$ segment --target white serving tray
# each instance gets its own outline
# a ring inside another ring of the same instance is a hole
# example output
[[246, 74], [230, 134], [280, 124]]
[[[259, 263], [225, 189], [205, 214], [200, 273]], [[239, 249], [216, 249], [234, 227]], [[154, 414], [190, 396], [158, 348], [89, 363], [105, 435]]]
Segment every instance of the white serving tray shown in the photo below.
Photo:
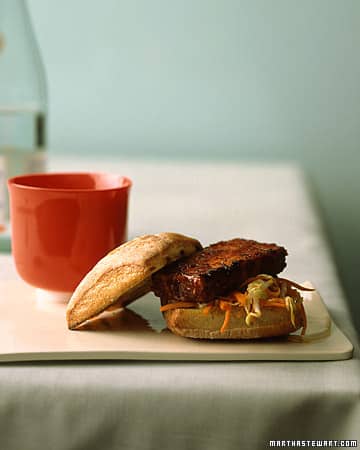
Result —
[[98, 318], [88, 322], [81, 331], [68, 331], [65, 318], [65, 305], [59, 304], [40, 303], [35, 297], [35, 290], [21, 281], [1, 281], [0, 286], [0, 362], [59, 360], [124, 360], [192, 360], [196, 361], [261, 360], [339, 360], [352, 358], [353, 347], [350, 342], [331, 320], [323, 301], [317, 292], [307, 294], [304, 302], [308, 320], [308, 335], [318, 335], [317, 339], [306, 342], [295, 342], [286, 338], [245, 341], [202, 341], [178, 337], [168, 331], [159, 309], [159, 299], [150, 294], [135, 302], [127, 309], [115, 310], [104, 313]]

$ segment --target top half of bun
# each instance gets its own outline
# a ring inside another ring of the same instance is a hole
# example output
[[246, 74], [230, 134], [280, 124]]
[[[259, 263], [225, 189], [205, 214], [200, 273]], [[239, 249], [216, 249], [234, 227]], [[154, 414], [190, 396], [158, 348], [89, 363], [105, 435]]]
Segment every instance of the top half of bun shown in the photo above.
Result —
[[166, 265], [182, 257], [187, 256], [201, 249], [201, 245], [198, 240], [179, 234], [166, 232], [157, 234], [141, 236], [120, 246], [101, 259], [80, 283], [74, 292], [67, 307], [67, 317], [68, 327], [72, 329], [103, 311], [115, 303], [124, 306], [151, 290], [151, 275], [161, 269]]

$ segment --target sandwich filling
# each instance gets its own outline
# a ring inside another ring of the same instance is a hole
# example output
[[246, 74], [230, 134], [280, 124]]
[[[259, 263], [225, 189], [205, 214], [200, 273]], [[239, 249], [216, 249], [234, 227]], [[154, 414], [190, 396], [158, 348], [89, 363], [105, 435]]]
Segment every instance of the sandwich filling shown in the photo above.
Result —
[[[200, 251], [167, 266], [152, 276], [152, 290], [161, 300], [161, 311], [165, 312], [179, 308], [192, 308], [206, 315], [210, 315], [209, 320], [214, 319], [221, 334], [230, 329], [238, 322], [234, 318], [243, 320], [248, 328], [261, 328], [262, 324], [266, 323], [267, 317], [273, 317], [276, 323], [276, 312], [279, 312], [279, 321], [289, 320], [289, 329], [297, 330], [302, 327], [302, 333], [305, 333], [306, 321], [302, 298], [299, 291], [308, 289], [286, 279], [277, 277], [279, 273], [283, 271], [286, 266], [286, 260], [287, 252], [285, 248], [273, 243], [263, 243], [252, 240], [236, 238], [226, 241], [221, 241], [204, 248]], [[267, 309], [270, 314], [264, 314]]]
[[241, 309], [245, 310], [246, 315], [245, 320], [246, 326], [251, 327], [262, 315], [262, 311], [267, 308], [285, 308], [289, 313], [289, 317], [294, 330], [297, 328], [295, 314], [295, 310], [300, 307], [303, 325], [301, 335], [305, 334], [306, 328], [306, 317], [303, 305], [303, 299], [298, 291], [308, 291], [312, 290], [289, 280], [265, 274], [259, 274], [259, 275], [249, 278], [240, 285], [239, 289], [233, 291], [225, 296], [219, 296], [210, 302], [204, 303], [186, 301], [165, 304], [159, 308], [161, 312], [178, 308], [200, 308], [203, 314], [209, 314], [217, 310], [225, 311], [224, 320], [219, 332], [223, 333], [229, 326], [231, 315], [236, 313]]

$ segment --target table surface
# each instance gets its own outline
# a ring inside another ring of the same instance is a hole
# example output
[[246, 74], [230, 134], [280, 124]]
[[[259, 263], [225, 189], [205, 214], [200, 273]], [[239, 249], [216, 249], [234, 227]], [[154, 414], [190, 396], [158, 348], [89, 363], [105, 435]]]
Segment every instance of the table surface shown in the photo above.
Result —
[[[128, 175], [134, 181], [130, 206], [129, 237], [163, 231], [175, 231], [197, 237], [205, 244], [237, 236], [283, 244], [289, 250], [287, 277], [297, 280], [310, 279], [319, 289], [335, 321], [355, 345], [354, 359], [345, 361], [323, 362], [175, 362], [147, 361], [12, 363], [0, 365], [0, 449], [80, 449], [84, 448], [129, 449], [213, 449], [266, 448], [271, 439], [359, 439], [360, 407], [360, 376], [359, 349], [346, 304], [319, 217], [308, 193], [302, 172], [296, 166], [249, 164], [145, 162], [138, 161], [61, 159], [50, 160], [52, 170], [99, 170]], [[10, 255], [0, 255], [0, 279], [13, 279], [17, 277]]]

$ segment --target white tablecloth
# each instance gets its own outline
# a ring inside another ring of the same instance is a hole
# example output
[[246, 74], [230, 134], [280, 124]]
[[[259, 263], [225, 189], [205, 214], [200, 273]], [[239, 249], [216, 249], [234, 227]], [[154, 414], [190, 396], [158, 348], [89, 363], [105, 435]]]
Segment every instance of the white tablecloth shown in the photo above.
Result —
[[[205, 244], [237, 236], [283, 244], [289, 250], [287, 277], [301, 281], [310, 279], [321, 292], [334, 319], [355, 345], [355, 354], [353, 360], [333, 362], [141, 362], [64, 362], [4, 364], [0, 366], [0, 449], [7, 449], [163, 449], [266, 449], [270, 439], [359, 439], [360, 411], [360, 378], [359, 351], [346, 304], [317, 213], [308, 195], [302, 174], [296, 167], [288, 165], [270, 165], [130, 162], [113, 161], [63, 160], [52, 160], [52, 168], [59, 170], [105, 170], [130, 176], [134, 182], [131, 196], [129, 237], [168, 230], [196, 236]], [[0, 259], [0, 279], [16, 277], [10, 257], [2, 255]]]

